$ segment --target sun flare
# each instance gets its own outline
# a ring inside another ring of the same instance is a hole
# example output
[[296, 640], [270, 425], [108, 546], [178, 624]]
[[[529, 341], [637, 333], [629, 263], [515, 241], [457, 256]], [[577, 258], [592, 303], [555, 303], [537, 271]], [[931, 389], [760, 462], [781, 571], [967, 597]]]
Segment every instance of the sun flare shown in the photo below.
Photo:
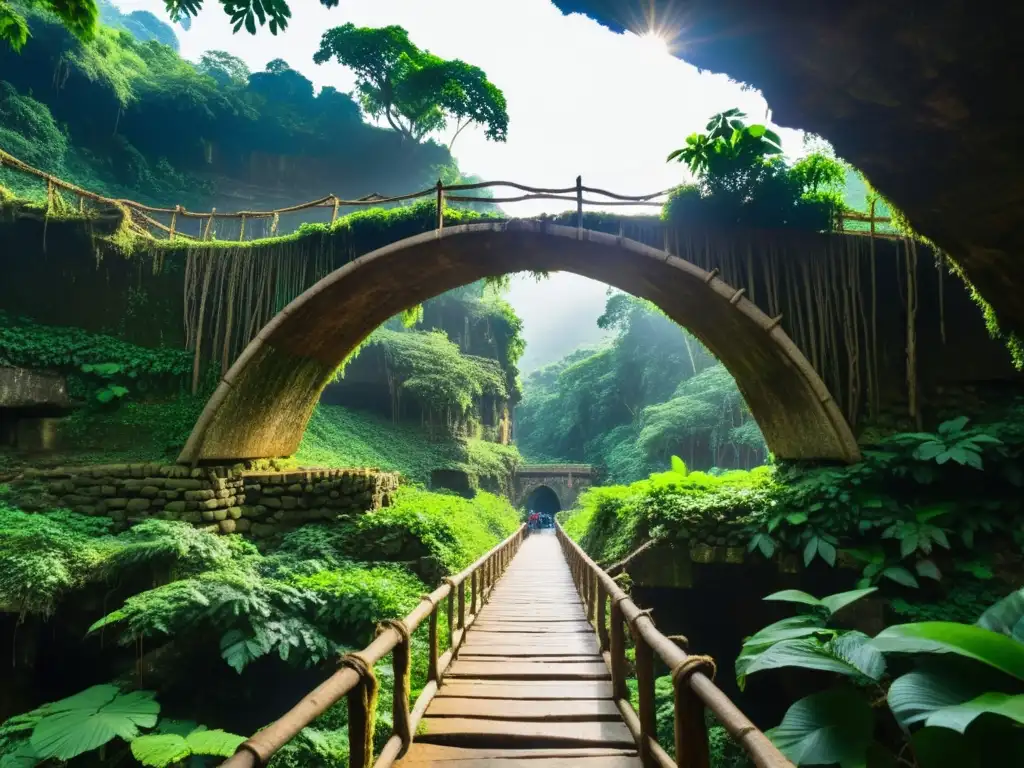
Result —
[[638, 36], [640, 40], [651, 52], [666, 55], [671, 55], [669, 38], [661, 32], [657, 30], [652, 29]]

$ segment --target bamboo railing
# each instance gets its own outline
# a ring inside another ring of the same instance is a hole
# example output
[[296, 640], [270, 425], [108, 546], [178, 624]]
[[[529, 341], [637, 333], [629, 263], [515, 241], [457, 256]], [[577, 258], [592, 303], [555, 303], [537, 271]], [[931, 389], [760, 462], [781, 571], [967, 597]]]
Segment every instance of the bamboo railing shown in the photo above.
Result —
[[[277, 751], [331, 706], [347, 696], [350, 753], [349, 768], [388, 768], [407, 749], [420, 721], [442, 682], [444, 673], [457, 655], [467, 631], [486, 602], [495, 583], [507, 567], [523, 541], [526, 528], [523, 524], [516, 532], [457, 575], [447, 578], [441, 586], [421, 598], [420, 605], [403, 619], [382, 623], [377, 636], [364, 650], [342, 656], [341, 668], [280, 718], [240, 745], [236, 754], [221, 764], [221, 768], [255, 768], [265, 765]], [[393, 732], [374, 763], [373, 756], [373, 728], [366, 725], [375, 719], [375, 712], [368, 710], [375, 698], [367, 690], [375, 684], [372, 667], [390, 653], [394, 671]], [[429, 622], [429, 662], [427, 683], [411, 708], [408, 694], [411, 680], [410, 637], [425, 620]], [[440, 654], [438, 626], [441, 601], [446, 601], [450, 648]]]
[[[401, 195], [383, 196], [375, 193], [356, 199], [344, 199], [332, 194], [318, 199], [270, 210], [246, 210], [230, 212], [206, 211], [191, 211], [180, 205], [170, 207], [150, 206], [132, 200], [110, 198], [84, 189], [31, 166], [0, 149], [0, 167], [38, 178], [46, 184], [48, 203], [61, 191], [77, 199], [79, 211], [84, 212], [86, 204], [114, 206], [126, 213], [129, 227], [136, 233], [163, 240], [208, 241], [216, 236], [215, 222], [223, 220], [239, 221], [238, 242], [247, 241], [247, 222], [270, 220], [269, 237], [278, 236], [279, 216], [308, 210], [331, 209], [331, 224], [338, 219], [340, 208], [378, 206], [432, 197], [436, 200], [436, 227], [443, 228], [445, 203], [477, 203], [504, 204], [535, 200], [553, 200], [575, 203], [578, 227], [582, 228], [584, 206], [630, 206], [663, 207], [674, 188], [642, 195], [623, 195], [599, 188], [584, 186], [579, 175], [573, 187], [555, 188], [534, 187], [511, 181], [485, 181], [473, 183], [445, 185], [439, 180], [433, 187]], [[873, 202], [870, 213], [845, 212], [840, 217], [838, 232], [845, 234], [900, 239], [905, 236], [876, 231], [876, 224], [890, 223], [889, 217], [875, 217]], [[525, 194], [504, 197], [486, 197], [461, 193], [497, 187], [512, 188]], [[186, 220], [197, 220], [199, 225], [199, 236], [187, 235], [180, 231], [180, 223]], [[846, 230], [846, 221], [870, 224], [870, 230]], [[166, 223], [158, 220], [157, 215], [167, 219]], [[262, 238], [251, 236], [251, 226], [249, 241]]]
[[[668, 637], [658, 631], [648, 611], [641, 610], [615, 582], [556, 524], [556, 532], [589, 619], [595, 626], [602, 654], [611, 672], [613, 691], [619, 711], [636, 741], [644, 768], [709, 768], [709, 748], [704, 709], [710, 709], [730, 735], [740, 744], [759, 768], [792, 768], [792, 764], [713, 682], [715, 666], [711, 657], [691, 655], [678, 646], [687, 644], [682, 636]], [[669, 668], [674, 688], [674, 722], [675, 760], [657, 743], [654, 661], [655, 655]], [[636, 675], [639, 692], [639, 713], [632, 708], [626, 681], [625, 628], [627, 624], [634, 642], [636, 654]]]

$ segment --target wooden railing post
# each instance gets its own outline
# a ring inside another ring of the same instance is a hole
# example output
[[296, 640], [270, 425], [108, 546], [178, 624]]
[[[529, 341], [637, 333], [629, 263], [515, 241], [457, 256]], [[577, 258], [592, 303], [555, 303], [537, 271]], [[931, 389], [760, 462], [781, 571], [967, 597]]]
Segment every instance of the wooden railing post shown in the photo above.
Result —
[[609, 650], [609, 637], [607, 623], [607, 597], [604, 586], [599, 581], [597, 592], [597, 628], [599, 639], [600, 650], [603, 652]]
[[677, 765], [681, 768], [708, 768], [710, 764], [710, 754], [704, 704], [694, 693], [688, 683], [688, 675], [673, 675], [674, 695], [674, 739]]
[[458, 591], [458, 628], [465, 631], [466, 623], [466, 597], [465, 593], [466, 589], [465, 584], [465, 579], [459, 582]]
[[611, 608], [610, 646], [611, 670], [613, 689], [614, 698], [629, 700], [629, 693], [626, 681], [625, 634], [623, 613], [619, 601], [613, 598]]
[[477, 570], [474, 570], [471, 575], [471, 593], [470, 598], [471, 602], [470, 609], [470, 614], [475, 616], [478, 610], [477, 605], [478, 579]]
[[438, 612], [438, 607], [434, 606], [429, 617], [429, 641], [430, 651], [428, 671], [428, 680], [435, 681], [440, 687], [441, 681], [439, 671]]
[[436, 229], [440, 230], [443, 228], [444, 218], [443, 207], [444, 209], [444, 188], [441, 180], [438, 180], [436, 184]]
[[450, 589], [447, 598], [447, 618], [449, 642], [450, 646], [454, 648], [455, 614], [455, 603], [457, 587], [450, 583]]
[[654, 661], [653, 652], [650, 646], [638, 631], [634, 629], [633, 634], [636, 653], [636, 670], [639, 698], [639, 716], [641, 731], [640, 757], [645, 766], [658, 766], [651, 752], [648, 738], [656, 741], [657, 731], [654, 680]]
[[[349, 750], [349, 768], [371, 768], [373, 760], [373, 742], [377, 685], [372, 666], [360, 654], [347, 654], [342, 660], [342, 664], [355, 670], [360, 675], [360, 681], [347, 695]], [[399, 680], [396, 673], [394, 699], [395, 703], [393, 712], [399, 708]], [[405, 711], [408, 712], [408, 694], [405, 696]]]
[[578, 235], [581, 236], [583, 228], [583, 200], [582, 179], [581, 175], [576, 177], [577, 218], [577, 223]]

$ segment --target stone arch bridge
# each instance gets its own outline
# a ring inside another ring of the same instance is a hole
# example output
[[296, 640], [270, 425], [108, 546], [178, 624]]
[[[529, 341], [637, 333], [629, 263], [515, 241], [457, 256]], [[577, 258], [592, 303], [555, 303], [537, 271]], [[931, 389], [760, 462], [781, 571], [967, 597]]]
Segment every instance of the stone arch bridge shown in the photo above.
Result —
[[540, 488], [548, 488], [555, 494], [562, 510], [572, 508], [581, 492], [592, 485], [594, 480], [594, 470], [589, 464], [542, 464], [540, 465], [520, 465], [514, 474], [512, 500], [513, 506], [517, 507], [526, 503], [532, 493]]
[[[440, 228], [395, 242], [349, 261], [302, 292], [262, 328], [227, 371], [201, 415], [178, 459], [183, 464], [287, 456], [295, 452], [320, 394], [340, 364], [376, 327], [400, 312], [448, 290], [483, 279], [524, 271], [568, 271], [600, 281], [656, 304], [672, 319], [691, 332], [730, 371], [771, 452], [780, 459], [856, 462], [861, 454], [853, 431], [860, 414], [885, 412], [889, 395], [904, 417], [921, 420], [923, 386], [955, 375], [968, 380], [995, 380], [1012, 370], [1005, 349], [987, 337], [983, 319], [961, 282], [950, 278], [943, 261], [905, 241], [834, 233], [766, 232], [701, 233], [674, 230], [648, 220], [617, 219], [611, 232], [586, 229], [581, 215], [573, 228], [542, 220], [509, 219]], [[951, 370], [950, 357], [970, 362]]]
[[533, 220], [510, 220], [445, 227], [402, 240], [357, 258], [322, 279], [291, 302], [262, 329], [230, 367], [204, 409], [178, 459], [183, 463], [261, 458], [294, 454], [321, 392], [347, 355], [380, 324], [403, 310], [453, 288], [487, 278], [522, 271], [569, 271], [606, 283], [655, 303], [670, 317], [693, 333], [733, 375], [772, 452], [780, 458], [855, 461], [861, 455], [850, 427], [822, 379], [781, 325], [781, 317], [771, 318], [741, 290], [722, 279], [717, 268], [708, 271], [687, 260], [621, 236]]

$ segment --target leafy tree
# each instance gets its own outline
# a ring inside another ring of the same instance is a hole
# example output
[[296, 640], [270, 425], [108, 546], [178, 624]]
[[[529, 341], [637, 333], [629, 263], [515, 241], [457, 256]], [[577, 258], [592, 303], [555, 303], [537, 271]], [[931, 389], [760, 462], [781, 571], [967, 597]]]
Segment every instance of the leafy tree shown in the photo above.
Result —
[[660, 466], [673, 454], [680, 454], [696, 467], [750, 466], [763, 462], [766, 452], [762, 437], [746, 408], [733, 379], [705, 348], [653, 305], [623, 293], [610, 295], [597, 325], [618, 332], [614, 340], [603, 348], [578, 350], [562, 360], [533, 373], [525, 382], [523, 403], [517, 408], [516, 439], [522, 451], [532, 457], [586, 462], [604, 465], [615, 482], [638, 480]]
[[845, 207], [842, 193], [847, 169], [840, 161], [823, 153], [813, 153], [790, 166], [783, 160], [779, 136], [764, 125], [745, 125], [745, 114], [734, 108], [710, 117], [705, 133], [695, 133], [687, 137], [685, 146], [674, 151], [666, 159], [686, 164], [696, 180], [673, 191], [663, 213], [665, 217], [680, 225], [698, 225], [704, 228], [767, 228], [790, 227], [816, 231], [829, 230], [834, 227], [837, 213]]
[[468, 124], [482, 125], [488, 138], [495, 141], [506, 141], [508, 118], [504, 94], [488, 81], [483, 70], [458, 60], [448, 61], [421, 50], [410, 40], [405, 29], [396, 25], [380, 28], [357, 27], [349, 23], [327, 31], [323, 36], [320, 48], [313, 58], [318, 65], [334, 59], [355, 71], [362, 108], [375, 118], [384, 118], [392, 128], [410, 140], [420, 141], [428, 134], [446, 127], [450, 119], [456, 121], [452, 143]]
[[211, 50], [202, 54], [198, 68], [200, 72], [211, 77], [221, 86], [235, 85], [243, 88], [248, 84], [250, 76], [250, 70], [243, 60], [225, 51], [219, 50]]

